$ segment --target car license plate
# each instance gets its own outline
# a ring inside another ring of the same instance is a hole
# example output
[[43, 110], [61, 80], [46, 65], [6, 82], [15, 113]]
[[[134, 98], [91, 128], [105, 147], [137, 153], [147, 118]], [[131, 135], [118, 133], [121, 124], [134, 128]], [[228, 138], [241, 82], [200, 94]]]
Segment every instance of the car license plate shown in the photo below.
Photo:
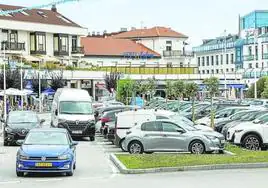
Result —
[[52, 167], [53, 166], [52, 163], [35, 163], [35, 166], [38, 167]]
[[220, 140], [221, 144], [225, 144], [225, 140], [221, 140], [221, 142]]
[[82, 134], [82, 131], [72, 131], [72, 134]]

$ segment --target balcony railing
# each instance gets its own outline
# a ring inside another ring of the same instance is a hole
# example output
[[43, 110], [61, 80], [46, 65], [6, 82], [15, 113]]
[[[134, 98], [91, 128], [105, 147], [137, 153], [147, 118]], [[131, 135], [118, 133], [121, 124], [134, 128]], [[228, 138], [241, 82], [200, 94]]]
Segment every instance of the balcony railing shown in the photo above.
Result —
[[255, 55], [246, 55], [242, 58], [244, 58], [244, 61], [253, 61], [255, 58], [255, 60], [259, 60], [258, 59], [257, 55], [254, 59], [254, 56]]
[[54, 55], [57, 56], [68, 56], [69, 54], [69, 52], [67, 51], [60, 50], [58, 51], [54, 51]]
[[25, 43], [11, 42], [3, 41], [1, 44], [1, 50], [5, 50], [16, 51], [24, 51], [25, 49]]
[[184, 52], [180, 50], [174, 50], [172, 51], [163, 51], [163, 56], [166, 57], [192, 57], [195, 55], [191, 52]]
[[72, 47], [72, 54], [84, 54], [84, 47]]
[[264, 53], [263, 56], [262, 60], [263, 59], [268, 59], [268, 53]]

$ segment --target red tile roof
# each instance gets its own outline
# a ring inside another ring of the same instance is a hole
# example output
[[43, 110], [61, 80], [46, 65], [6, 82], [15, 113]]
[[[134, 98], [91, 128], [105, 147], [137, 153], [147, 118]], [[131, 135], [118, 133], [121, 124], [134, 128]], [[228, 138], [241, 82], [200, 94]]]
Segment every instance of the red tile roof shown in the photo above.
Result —
[[102, 38], [85, 37], [81, 37], [81, 44], [84, 48], [84, 55], [87, 56], [118, 56], [122, 57], [126, 53], [142, 53], [153, 54], [155, 58], [156, 57], [160, 58], [162, 56], [161, 55], [154, 51], [148, 48], [141, 44], [139, 44], [131, 40], [125, 39]]
[[152, 27], [154, 28], [144, 29], [137, 29], [121, 33], [113, 36], [113, 38], [130, 38], [128, 39], [135, 38], [142, 38], [159, 37], [166, 37], [183, 38], [187, 38], [189, 37], [181, 33], [175, 31], [169, 28], [163, 27]]
[[[60, 25], [65, 26], [80, 27], [82, 26], [80, 26], [69, 19], [60, 14], [60, 13], [52, 11], [53, 10], [39, 9], [31, 9], [33, 10], [29, 10], [23, 11], [30, 15], [25, 15], [21, 13], [13, 13], [12, 16], [0, 16], [0, 19], [5, 20], [21, 21], [25, 22], [29, 22], [47, 24]], [[24, 7], [19, 6], [15, 6], [0, 4], [0, 7], [1, 11], [12, 10], [14, 10], [24, 8]], [[46, 17], [44, 17], [38, 14], [38, 11], [42, 11]], [[69, 21], [67, 22], [57, 16], [61, 16], [65, 19]]]

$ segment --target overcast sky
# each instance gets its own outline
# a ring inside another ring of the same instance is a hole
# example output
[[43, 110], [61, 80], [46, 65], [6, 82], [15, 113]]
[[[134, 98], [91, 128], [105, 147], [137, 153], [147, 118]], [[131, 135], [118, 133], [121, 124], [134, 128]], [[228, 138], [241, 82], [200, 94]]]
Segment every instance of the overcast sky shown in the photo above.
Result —
[[[268, 0], [182, 0], [81, 0], [78, 2], [71, 2], [58, 6], [58, 11], [65, 15], [67, 17], [81, 25], [88, 28], [89, 32], [96, 31], [102, 32], [106, 29], [108, 32], [117, 31], [122, 27], [134, 27], [138, 28], [142, 27], [163, 26], [170, 27], [189, 36], [189, 41], [192, 46], [199, 45], [204, 38], [210, 38], [222, 35], [224, 30], [226, 29], [228, 33], [237, 33], [238, 27], [238, 14], [244, 15], [256, 9], [268, 9]], [[53, 2], [53, 0], [0, 0], [0, 4], [6, 4], [28, 6], [38, 5]]]

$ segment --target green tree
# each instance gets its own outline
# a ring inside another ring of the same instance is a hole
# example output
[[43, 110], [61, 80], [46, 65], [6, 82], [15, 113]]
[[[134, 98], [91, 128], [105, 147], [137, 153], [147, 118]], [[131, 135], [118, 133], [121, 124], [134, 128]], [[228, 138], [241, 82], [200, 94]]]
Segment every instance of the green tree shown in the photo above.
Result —
[[264, 87], [264, 89], [262, 93], [261, 92], [261, 97], [264, 98], [266, 98], [267, 100], [268, 96], [268, 78], [265, 82]]
[[173, 84], [173, 93], [176, 99], [180, 100], [181, 97], [183, 97], [183, 95], [185, 92], [185, 85], [183, 81], [181, 80], [177, 80], [179, 81], [175, 81]]
[[195, 122], [195, 102], [196, 96], [198, 92], [199, 88], [198, 84], [197, 84], [193, 82], [191, 83], [187, 83], [185, 86], [185, 92], [186, 96], [190, 98], [192, 102], [192, 121]]
[[173, 94], [173, 83], [169, 80], [167, 80], [166, 83], [165, 91], [166, 95], [166, 99], [171, 98]]
[[[265, 86], [266, 81], [268, 81], [268, 76], [263, 76], [265, 77], [261, 77], [257, 82], [257, 98], [261, 98], [262, 96], [263, 91], [264, 93]], [[255, 96], [254, 92], [255, 88], [255, 84], [252, 84], [246, 94], [246, 97], [249, 98], [254, 98]]]
[[209, 95], [211, 103], [211, 120], [210, 125], [213, 129], [214, 127], [215, 110], [213, 108], [213, 98], [219, 91], [219, 79], [216, 77], [213, 77], [206, 79], [202, 82], [206, 85], [206, 89]]
[[128, 105], [129, 103], [129, 98], [133, 96], [134, 85], [135, 83], [134, 81], [128, 78], [129, 79], [122, 80], [118, 80], [117, 87], [117, 91], [116, 96], [117, 100], [118, 100]]

